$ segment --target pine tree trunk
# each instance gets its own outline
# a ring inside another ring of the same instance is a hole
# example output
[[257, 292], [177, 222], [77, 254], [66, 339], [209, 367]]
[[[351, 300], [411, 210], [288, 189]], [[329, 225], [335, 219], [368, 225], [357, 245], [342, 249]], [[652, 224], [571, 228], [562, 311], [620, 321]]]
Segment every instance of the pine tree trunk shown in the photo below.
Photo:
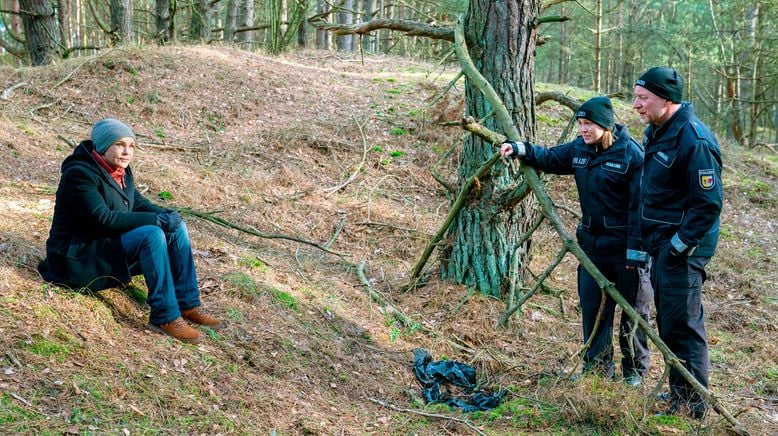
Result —
[[132, 28], [132, 10], [130, 6], [130, 0], [110, 0], [111, 22], [112, 28], [115, 29], [122, 43], [128, 43], [132, 42], [133, 35]]
[[[525, 265], [529, 251], [529, 241], [519, 247], [518, 242], [537, 215], [531, 200], [507, 207], [496, 201], [496, 194], [508, 184], [519, 179], [520, 175], [517, 169], [497, 163], [489, 176], [480, 181], [480, 187], [458, 216], [447, 234], [448, 246], [444, 248], [441, 270], [442, 277], [470, 286], [476, 286], [481, 292], [499, 296], [503, 279], [507, 277], [514, 256], [519, 256], [519, 265]], [[533, 81], [536, 30], [531, 25], [531, 20], [539, 14], [539, 2], [535, 0], [515, 0], [504, 2], [494, 2], [490, 0], [471, 0], [465, 22], [465, 37], [474, 63], [499, 94], [513, 118], [522, 137], [533, 141], [535, 136], [535, 125]], [[494, 154], [495, 150], [490, 144], [472, 134], [465, 142], [459, 164], [459, 179], [460, 185]], [[468, 82], [465, 87], [467, 114], [479, 119], [485, 117], [492, 109], [478, 89]], [[502, 131], [492, 116], [483, 123], [492, 130]]]
[[156, 0], [155, 11], [156, 15], [155, 20], [155, 27], [157, 40], [157, 44], [164, 45], [171, 40], [171, 36], [169, 32], [170, 27], [169, 26], [170, 14], [169, 9], [170, 5], [169, 0]]
[[20, 10], [27, 12], [22, 14], [22, 21], [26, 38], [27, 49], [30, 59], [31, 64], [35, 66], [48, 64], [58, 57], [57, 48], [58, 41], [56, 39], [59, 34], [56, 17], [55, 13], [49, 0], [20, 0], [19, 5]]
[[[329, 32], [325, 30], [317, 28], [316, 33], [316, 48], [320, 50], [329, 50], [328, 39]], [[328, 12], [330, 7], [328, 3], [323, 0], [317, 0], [317, 8], [316, 10], [317, 14], [322, 14]], [[330, 21], [328, 17], [327, 19], [328, 23]]]
[[[343, 3], [344, 10], [337, 12], [337, 20], [338, 24], [348, 25], [353, 24], [353, 14], [351, 11], [353, 8], [353, 0], [345, 0]], [[354, 36], [350, 34], [346, 35], [341, 35], [337, 37], [337, 45], [338, 51], [345, 52], [351, 52], [352, 50]]]
[[226, 15], [224, 25], [224, 43], [233, 43], [235, 38], [235, 30], [237, 27], [237, 21], [240, 3], [239, 4], [239, 0], [229, 0], [225, 11]]
[[58, 0], [58, 12], [57, 10], [60, 32], [60, 41], [64, 49], [66, 50], [72, 46], [70, 35], [71, 30], [70, 19], [70, 0]]

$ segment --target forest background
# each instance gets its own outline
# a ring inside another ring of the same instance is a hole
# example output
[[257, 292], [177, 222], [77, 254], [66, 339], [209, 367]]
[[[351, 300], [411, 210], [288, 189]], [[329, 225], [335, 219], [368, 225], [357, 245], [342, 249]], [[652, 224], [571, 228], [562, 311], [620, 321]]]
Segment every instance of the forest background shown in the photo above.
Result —
[[[564, 259], [526, 312], [519, 310], [508, 328], [493, 328], [503, 313], [504, 288], [493, 292], [497, 299], [473, 295], [473, 288], [435, 279], [413, 294], [398, 291], [427, 239], [437, 230], [463, 179], [455, 164], [464, 154], [454, 125], [466, 107], [451, 44], [456, 17], [467, 9], [467, 2], [344, 1], [339, 3], [279, 1], [109, 2], [3, 0], [0, 4], [0, 58], [2, 62], [3, 227], [0, 242], [4, 272], [2, 321], [3, 369], [0, 421], [15, 431], [181, 431], [220, 432], [277, 429], [293, 432], [472, 432], [622, 431], [656, 433], [723, 429], [727, 424], [716, 415], [702, 423], [654, 415], [650, 392], [632, 392], [606, 379], [571, 385], [564, 375], [576, 366], [578, 319], [575, 309], [574, 260]], [[539, 126], [533, 137], [548, 145], [568, 135], [569, 104], [603, 92], [615, 97], [619, 117], [639, 138], [642, 132], [628, 106], [633, 79], [650, 65], [671, 65], [687, 77], [687, 97], [721, 140], [729, 173], [720, 262], [711, 264], [713, 280], [708, 286], [714, 366], [721, 378], [713, 386], [754, 433], [776, 427], [776, 283], [773, 271], [777, 132], [776, 7], [772, 2], [548, 2], [538, 6], [532, 71], [537, 92], [564, 105], [540, 109], [528, 123]], [[215, 344], [189, 350], [150, 335], [137, 325], [143, 318], [142, 285], [86, 300], [68, 291], [37, 285], [34, 267], [46, 235], [58, 164], [95, 118], [109, 114], [126, 117], [144, 136], [148, 190], [161, 202], [213, 211], [255, 233], [272, 221], [274, 231], [306, 236], [364, 259], [365, 263], [340, 262], [274, 243], [261, 247], [223, 236], [210, 220], [192, 231], [203, 247], [198, 259], [203, 287], [233, 325], [226, 332], [210, 334]], [[439, 357], [468, 361], [487, 375], [485, 385], [508, 387], [511, 399], [492, 414], [461, 415], [421, 404], [408, 369], [410, 348], [423, 345]], [[554, 261], [553, 231], [541, 225], [523, 273], [531, 288], [535, 274]], [[547, 184], [559, 208], [571, 210], [564, 224], [574, 228], [576, 198], [568, 180], [550, 179]], [[186, 191], [187, 184], [219, 180], [196, 194]], [[251, 169], [240, 163], [260, 156], [273, 162]], [[661, 379], [661, 354], [654, 354], [653, 382]], [[295, 152], [288, 144], [313, 146], [311, 154]], [[154, 349], [154, 356], [141, 356], [139, 343]], [[122, 351], [116, 357], [104, 354], [118, 344]]]

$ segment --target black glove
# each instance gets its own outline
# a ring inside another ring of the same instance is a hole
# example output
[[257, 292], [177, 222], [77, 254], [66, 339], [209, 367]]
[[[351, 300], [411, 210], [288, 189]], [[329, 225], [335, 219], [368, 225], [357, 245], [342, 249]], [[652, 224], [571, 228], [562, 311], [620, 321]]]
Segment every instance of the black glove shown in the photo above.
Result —
[[157, 224], [164, 232], [171, 233], [177, 230], [180, 225], [181, 225], [182, 221], [181, 215], [176, 211], [171, 211], [167, 212], [162, 212], [157, 215]]

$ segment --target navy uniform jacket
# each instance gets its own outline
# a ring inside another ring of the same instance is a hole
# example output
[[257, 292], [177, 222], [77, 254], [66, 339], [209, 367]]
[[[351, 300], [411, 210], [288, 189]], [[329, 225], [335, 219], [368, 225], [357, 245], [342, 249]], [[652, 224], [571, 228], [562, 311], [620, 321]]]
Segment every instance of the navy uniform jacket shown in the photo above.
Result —
[[[640, 186], [643, 162], [643, 152], [640, 146], [630, 135], [627, 128], [617, 124], [614, 133], [617, 139], [610, 148], [598, 153], [580, 137], [571, 142], [550, 148], [527, 144], [526, 153], [523, 160], [532, 166], [545, 172], [562, 175], [573, 174], [576, 181], [582, 214], [582, 220], [577, 231], [578, 242], [586, 253], [593, 261], [625, 263], [628, 251], [642, 254], [638, 217]], [[643, 256], [639, 255], [633, 260], [643, 260]]]
[[135, 189], [132, 169], [128, 167], [125, 174], [125, 189], [121, 187], [90, 155], [95, 146], [88, 140], [82, 142], [62, 164], [62, 173], [57, 192], [52, 226], [46, 245], [46, 259], [37, 267], [43, 278], [47, 281], [75, 288], [87, 287], [95, 291], [130, 282], [131, 276], [120, 240], [123, 233], [145, 225], [156, 225], [158, 213], [165, 210], [152, 203]]
[[680, 109], [661, 127], [651, 125], [646, 129], [644, 142], [645, 156], [641, 203], [641, 231], [644, 248], [654, 256], [670, 241], [679, 252], [708, 258], [714, 254], [718, 239], [719, 217], [723, 203], [723, 192], [721, 180], [722, 161], [718, 144], [712, 132], [695, 116], [691, 103], [683, 103]]

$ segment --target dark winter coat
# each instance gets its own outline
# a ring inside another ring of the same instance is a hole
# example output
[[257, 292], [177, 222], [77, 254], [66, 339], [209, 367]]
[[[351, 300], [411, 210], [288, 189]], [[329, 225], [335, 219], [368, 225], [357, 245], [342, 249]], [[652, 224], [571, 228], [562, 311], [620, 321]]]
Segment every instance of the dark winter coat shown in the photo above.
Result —
[[547, 173], [564, 175], [573, 174], [576, 182], [582, 214], [582, 219], [577, 231], [577, 239], [582, 248], [593, 261], [626, 263], [628, 249], [638, 252], [642, 252], [638, 220], [640, 186], [643, 164], [643, 152], [640, 146], [630, 135], [627, 128], [617, 124], [613, 134], [618, 138], [611, 147], [598, 153], [593, 146], [587, 145], [581, 136], [571, 142], [550, 148], [527, 144], [525, 162]]
[[641, 231], [644, 246], [649, 253], [656, 255], [676, 234], [684, 244], [694, 249], [693, 255], [707, 257], [714, 255], [718, 239], [719, 219], [723, 203], [723, 191], [721, 181], [722, 161], [718, 144], [712, 132], [695, 116], [690, 103], [683, 103], [680, 109], [661, 127], [650, 125], [645, 132], [645, 160], [642, 186], [641, 209]]
[[86, 287], [95, 291], [130, 282], [131, 275], [121, 244], [121, 234], [141, 226], [157, 224], [157, 214], [165, 209], [151, 203], [135, 189], [132, 170], [128, 167], [125, 174], [125, 186], [124, 190], [92, 156], [93, 144], [87, 140], [80, 144], [61, 166], [61, 177], [57, 192], [52, 226], [46, 245], [46, 258], [39, 266], [39, 272], [46, 281], [74, 288]]

